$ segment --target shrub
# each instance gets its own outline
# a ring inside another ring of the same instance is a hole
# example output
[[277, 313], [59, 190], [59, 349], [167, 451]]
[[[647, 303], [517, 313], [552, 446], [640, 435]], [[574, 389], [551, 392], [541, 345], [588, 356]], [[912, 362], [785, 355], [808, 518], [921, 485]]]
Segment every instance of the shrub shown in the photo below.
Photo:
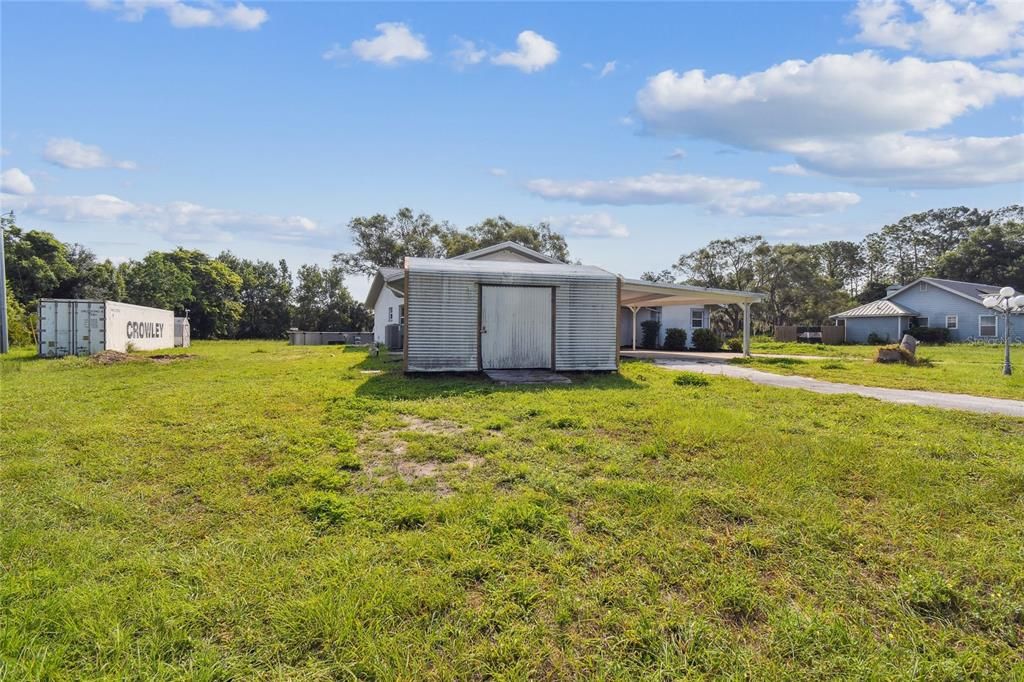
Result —
[[735, 352], [737, 353], [743, 351], [743, 344], [742, 339], [734, 337], [726, 340], [725, 344], [725, 348], [731, 352]]
[[692, 338], [692, 343], [695, 349], [699, 351], [709, 352], [721, 350], [722, 342], [720, 338], [712, 330], [705, 328], [701, 328], [693, 331]]
[[888, 336], [883, 337], [875, 332], [871, 332], [867, 338], [867, 343], [870, 345], [881, 345], [886, 344], [890, 341]]
[[686, 331], [680, 328], [668, 328], [665, 335], [664, 346], [665, 350], [680, 351], [685, 349], [687, 337]]
[[922, 343], [946, 344], [951, 340], [950, 330], [943, 327], [916, 327], [906, 331], [912, 336]]
[[641, 346], [646, 349], [656, 349], [661, 326], [661, 322], [657, 320], [646, 320], [641, 323], [642, 335]]

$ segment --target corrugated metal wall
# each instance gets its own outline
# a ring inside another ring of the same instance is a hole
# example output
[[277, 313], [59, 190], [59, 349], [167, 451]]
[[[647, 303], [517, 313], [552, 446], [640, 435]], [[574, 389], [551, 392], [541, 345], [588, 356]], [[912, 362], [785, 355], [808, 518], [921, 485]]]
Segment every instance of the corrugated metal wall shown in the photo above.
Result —
[[409, 279], [406, 303], [407, 325], [406, 334], [407, 370], [412, 371], [475, 371], [479, 368], [478, 341], [479, 287], [483, 284], [549, 286], [556, 287], [555, 306], [556, 330], [555, 365], [557, 370], [613, 370], [617, 368], [617, 339], [618, 291], [616, 278], [561, 278], [557, 276], [519, 273], [455, 273], [421, 272], [413, 269], [406, 272]]

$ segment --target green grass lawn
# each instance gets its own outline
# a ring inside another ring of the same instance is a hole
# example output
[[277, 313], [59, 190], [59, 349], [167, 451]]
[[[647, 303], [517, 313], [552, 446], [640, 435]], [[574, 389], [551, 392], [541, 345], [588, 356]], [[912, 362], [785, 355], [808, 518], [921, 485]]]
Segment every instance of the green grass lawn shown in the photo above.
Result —
[[1011, 348], [1011, 359], [1016, 371], [1010, 378], [1002, 375], [1004, 350], [1002, 345], [951, 344], [943, 346], [919, 346], [917, 354], [923, 362], [917, 366], [874, 363], [877, 346], [787, 343], [759, 340], [750, 346], [753, 353], [823, 356], [830, 359], [749, 358], [733, 360], [732, 363], [776, 373], [798, 375], [831, 381], [873, 386], [967, 394], [1024, 400], [1024, 346], [1017, 345]]
[[633, 680], [709, 676], [764, 679], [1007, 679], [1024, 673], [1024, 420], [885, 404], [852, 396], [823, 396], [709, 376], [706, 382], [640, 362], [626, 362], [620, 375], [580, 376], [572, 387], [497, 387], [475, 377], [404, 378], [393, 364], [335, 347], [292, 347], [272, 342], [196, 342], [188, 360], [100, 365], [87, 359], [36, 360], [21, 352], [0, 361], [2, 445], [0, 456], [0, 679], [346, 679], [616, 678]]

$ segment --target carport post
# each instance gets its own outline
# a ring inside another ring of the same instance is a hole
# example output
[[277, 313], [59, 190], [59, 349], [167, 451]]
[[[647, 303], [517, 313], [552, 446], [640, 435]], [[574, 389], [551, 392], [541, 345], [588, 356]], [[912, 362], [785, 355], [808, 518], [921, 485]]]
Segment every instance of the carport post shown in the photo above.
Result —
[[636, 316], [640, 306], [628, 306], [632, 314], [632, 350], [635, 351], [636, 349], [636, 334], [637, 330], [636, 325]]
[[751, 323], [750, 319], [751, 311], [751, 303], [742, 303], [743, 313], [743, 354], [746, 358], [751, 356], [750, 347], [750, 335]]

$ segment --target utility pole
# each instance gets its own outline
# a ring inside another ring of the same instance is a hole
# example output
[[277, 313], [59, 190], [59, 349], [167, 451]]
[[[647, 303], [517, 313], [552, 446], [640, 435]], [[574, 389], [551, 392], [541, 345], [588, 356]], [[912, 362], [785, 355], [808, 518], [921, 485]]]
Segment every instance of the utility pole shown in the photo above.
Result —
[[[0, 223], [0, 300], [0, 340], [0, 354], [6, 354], [9, 350], [9, 334], [7, 310], [6, 272], [5, 261], [4, 238], [5, 234], [2, 223]], [[13, 211], [10, 214], [13, 221]]]

